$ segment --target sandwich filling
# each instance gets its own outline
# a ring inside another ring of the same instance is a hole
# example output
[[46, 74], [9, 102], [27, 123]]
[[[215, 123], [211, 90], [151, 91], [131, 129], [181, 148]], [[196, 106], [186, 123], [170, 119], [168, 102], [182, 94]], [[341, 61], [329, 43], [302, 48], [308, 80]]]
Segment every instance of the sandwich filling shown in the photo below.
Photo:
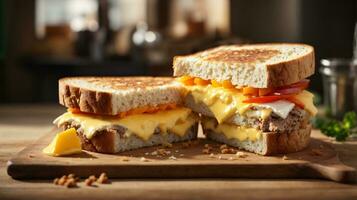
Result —
[[61, 126], [67, 123], [77, 124], [87, 139], [91, 139], [96, 134], [102, 130], [111, 127], [119, 126], [125, 128], [125, 135], [129, 136], [133, 134], [143, 140], [147, 140], [159, 129], [162, 134], [168, 133], [168, 131], [182, 137], [198, 120], [195, 114], [188, 108], [177, 107], [173, 109], [161, 110], [154, 112], [142, 112], [135, 114], [125, 115], [124, 117], [116, 116], [111, 116], [95, 115], [69, 111], [58, 117], [54, 122], [57, 126]]
[[[184, 76], [178, 79], [187, 88], [186, 103], [196, 111], [207, 117], [212, 117], [216, 120], [210, 120], [204, 119], [202, 123], [203, 127], [220, 133], [224, 133], [227, 138], [233, 138], [241, 140], [255, 140], [260, 138], [259, 135], [263, 132], [290, 132], [301, 128], [306, 125], [309, 117], [316, 115], [317, 110], [313, 103], [313, 94], [305, 90], [308, 86], [308, 80], [304, 80], [298, 83], [278, 88], [256, 88], [246, 87], [238, 88], [234, 86], [228, 81], [219, 82], [214, 80], [205, 80], [198, 78]], [[197, 109], [198, 105], [202, 105], [209, 110], [202, 109], [202, 107]]]

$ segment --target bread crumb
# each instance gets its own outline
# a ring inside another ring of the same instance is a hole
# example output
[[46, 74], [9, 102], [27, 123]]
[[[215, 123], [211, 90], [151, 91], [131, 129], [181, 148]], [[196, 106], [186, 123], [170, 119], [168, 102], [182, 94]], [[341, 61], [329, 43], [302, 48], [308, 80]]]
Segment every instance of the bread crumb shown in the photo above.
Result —
[[228, 160], [234, 160], [234, 158], [233, 157], [229, 157]]
[[87, 178], [94, 181], [98, 180], [97, 179], [94, 175], [92, 175]]
[[248, 155], [243, 152], [239, 151], [238, 152], [237, 151], [235, 155], [240, 158], [244, 158], [248, 156]]
[[109, 183], [109, 180], [106, 174], [107, 173], [102, 172], [104, 173], [101, 173], [101, 174], [97, 180], [98, 183], [103, 184]]
[[125, 156], [121, 158], [121, 161], [129, 161], [130, 160], [129, 157]]
[[93, 180], [89, 178], [87, 178], [87, 180], [86, 178], [84, 182], [86, 186], [92, 186], [92, 185], [94, 181], [95, 180]]
[[185, 155], [183, 154], [181, 154], [178, 156], [182, 157]]
[[144, 157], [142, 157], [141, 156], [140, 161], [145, 162], [149, 162], [149, 160]]
[[225, 144], [221, 145], [220, 148], [221, 150], [229, 147]]
[[282, 158], [284, 160], [288, 160], [288, 158], [285, 154]]
[[173, 145], [170, 143], [164, 143], [162, 146], [166, 148], [172, 148]]
[[149, 155], [149, 152], [145, 152], [145, 155]]
[[209, 156], [210, 158], [214, 158], [214, 154], [212, 152]]
[[219, 156], [218, 159], [221, 160], [223, 159], [222, 156]]
[[66, 186], [68, 188], [76, 187], [77, 185], [77, 184], [74, 178], [69, 178], [69, 180], [68, 178], [64, 184], [64, 186]]
[[59, 178], [55, 178], [53, 181], [54, 184], [57, 185], [59, 184]]
[[174, 156], [170, 156], [169, 159], [172, 160], [176, 160], [178, 159]]
[[175, 153], [178, 153], [179, 151], [180, 150], [175, 150]]
[[323, 151], [320, 149], [312, 149], [310, 153], [311, 155], [316, 156], [322, 156], [323, 155]]
[[206, 148], [202, 150], [202, 153], [206, 154], [210, 154], [211, 152], [211, 150], [207, 148]]
[[67, 176], [65, 175], [61, 177], [58, 181], [58, 185], [64, 185], [67, 179]]
[[163, 156], [171, 154], [171, 151], [169, 151], [165, 149], [157, 149], [157, 153]]

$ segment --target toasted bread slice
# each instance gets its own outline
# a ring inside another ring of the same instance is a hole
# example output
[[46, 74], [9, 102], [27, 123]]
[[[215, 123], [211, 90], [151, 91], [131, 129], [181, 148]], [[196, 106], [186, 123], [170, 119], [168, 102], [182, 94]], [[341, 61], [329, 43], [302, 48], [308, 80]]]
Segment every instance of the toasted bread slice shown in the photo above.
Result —
[[303, 44], [293, 44], [284, 43], [280, 44], [265, 44], [243, 45], [238, 45], [222, 46], [186, 56], [175, 56], [173, 64], [174, 76], [190, 76], [197, 77], [208, 80], [215, 80], [219, 81], [230, 80], [232, 84], [238, 87], [247, 86], [257, 88], [265, 88], [283, 86], [297, 82], [313, 74], [315, 70], [314, 50], [311, 46]]
[[183, 91], [183, 87], [179, 84], [175, 82], [173, 78], [167, 77], [71, 77], [69, 78], [64, 78], [59, 80], [59, 103], [67, 107], [78, 109], [82, 112], [109, 115], [115, 115], [133, 109], [148, 106], [154, 106], [173, 103], [178, 105], [182, 104], [182, 99], [181, 95]]
[[269, 155], [289, 153], [300, 151], [308, 146], [310, 140], [311, 126], [309, 123], [297, 130], [292, 131], [280, 132], [263, 132], [260, 138], [253, 141], [248, 139], [246, 140], [241, 140], [234, 138], [227, 138], [223, 133], [217, 132], [205, 126], [205, 123], [202, 123], [202, 128], [206, 138], [232, 146], [237, 147], [241, 149], [263, 155]]

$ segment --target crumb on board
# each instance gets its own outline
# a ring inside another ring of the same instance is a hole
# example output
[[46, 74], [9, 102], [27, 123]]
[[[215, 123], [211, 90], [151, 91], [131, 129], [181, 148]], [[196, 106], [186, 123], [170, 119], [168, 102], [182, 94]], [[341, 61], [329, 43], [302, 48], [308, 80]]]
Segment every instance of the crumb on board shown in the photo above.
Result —
[[149, 162], [149, 160], [144, 157], [141, 157], [140, 160], [142, 162]]
[[248, 156], [248, 155], [241, 151], [237, 151], [235, 155], [237, 156], [235, 157], [244, 158]]
[[285, 154], [282, 158], [284, 160], [288, 160], [288, 158]]
[[210, 158], [214, 158], [214, 154], [212, 152], [209, 156]]
[[176, 160], [178, 159], [174, 156], [170, 156], [169, 159], [172, 160]]

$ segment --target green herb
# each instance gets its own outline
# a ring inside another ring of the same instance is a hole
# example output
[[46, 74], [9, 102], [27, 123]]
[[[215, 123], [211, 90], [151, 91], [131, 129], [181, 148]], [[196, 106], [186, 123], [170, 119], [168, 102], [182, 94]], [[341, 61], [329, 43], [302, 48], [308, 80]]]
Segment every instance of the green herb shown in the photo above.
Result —
[[357, 114], [354, 112], [347, 112], [344, 116], [342, 121], [338, 121], [333, 119], [325, 118], [314, 118], [313, 123], [314, 127], [320, 129], [322, 133], [326, 134], [327, 136], [334, 137], [338, 141], [344, 141], [350, 134], [354, 134], [356, 132], [357, 128]]

